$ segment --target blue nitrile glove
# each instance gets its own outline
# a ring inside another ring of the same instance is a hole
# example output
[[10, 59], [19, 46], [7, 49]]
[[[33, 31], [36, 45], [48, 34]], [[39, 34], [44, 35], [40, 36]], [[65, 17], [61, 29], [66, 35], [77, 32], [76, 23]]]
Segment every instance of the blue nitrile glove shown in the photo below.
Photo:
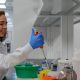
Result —
[[30, 42], [29, 42], [33, 49], [40, 48], [38, 47], [43, 46], [44, 42], [44, 39], [42, 33], [41, 33], [36, 36], [35, 37], [35, 33], [34, 28], [32, 28], [32, 32], [30, 40]]

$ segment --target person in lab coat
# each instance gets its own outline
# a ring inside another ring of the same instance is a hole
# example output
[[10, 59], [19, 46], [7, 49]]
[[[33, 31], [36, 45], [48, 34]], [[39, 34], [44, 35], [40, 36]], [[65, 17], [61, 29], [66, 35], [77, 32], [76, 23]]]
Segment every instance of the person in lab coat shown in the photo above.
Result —
[[16, 51], [12, 53], [8, 54], [5, 52], [7, 52], [5, 46], [4, 42], [6, 38], [7, 30], [7, 20], [5, 14], [5, 12], [4, 11], [0, 11], [0, 80], [5, 80], [3, 79], [9, 68], [16, 66], [15, 65], [20, 63], [27, 59], [29, 54], [30, 54], [30, 51], [31, 53], [34, 49], [39, 48], [39, 47], [44, 45], [44, 39], [42, 33], [39, 34], [35, 36], [35, 32], [33, 28], [32, 31], [32, 33], [29, 41], [24, 47], [16, 49]]

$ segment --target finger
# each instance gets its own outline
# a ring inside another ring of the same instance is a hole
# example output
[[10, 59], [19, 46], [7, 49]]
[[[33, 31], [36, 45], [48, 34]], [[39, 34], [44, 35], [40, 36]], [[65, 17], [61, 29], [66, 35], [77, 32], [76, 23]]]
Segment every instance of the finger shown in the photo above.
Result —
[[32, 35], [36, 34], [35, 33], [34, 26], [32, 29]]

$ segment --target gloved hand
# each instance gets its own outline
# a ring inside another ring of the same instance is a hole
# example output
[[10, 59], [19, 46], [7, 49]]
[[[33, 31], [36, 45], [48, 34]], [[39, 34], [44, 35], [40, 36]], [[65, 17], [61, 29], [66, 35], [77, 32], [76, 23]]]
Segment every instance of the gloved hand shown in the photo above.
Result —
[[42, 33], [39, 34], [35, 36], [35, 32], [33, 27], [32, 29], [32, 32], [30, 40], [30, 42], [29, 42], [33, 49], [40, 48], [38, 47], [43, 46], [44, 42], [44, 39]]

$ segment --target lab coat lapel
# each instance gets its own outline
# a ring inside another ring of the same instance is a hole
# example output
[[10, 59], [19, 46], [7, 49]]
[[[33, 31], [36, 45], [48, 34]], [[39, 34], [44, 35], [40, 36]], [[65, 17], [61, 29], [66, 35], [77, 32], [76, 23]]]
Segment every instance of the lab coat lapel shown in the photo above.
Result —
[[0, 54], [7, 54], [7, 46], [4, 42], [0, 42]]

